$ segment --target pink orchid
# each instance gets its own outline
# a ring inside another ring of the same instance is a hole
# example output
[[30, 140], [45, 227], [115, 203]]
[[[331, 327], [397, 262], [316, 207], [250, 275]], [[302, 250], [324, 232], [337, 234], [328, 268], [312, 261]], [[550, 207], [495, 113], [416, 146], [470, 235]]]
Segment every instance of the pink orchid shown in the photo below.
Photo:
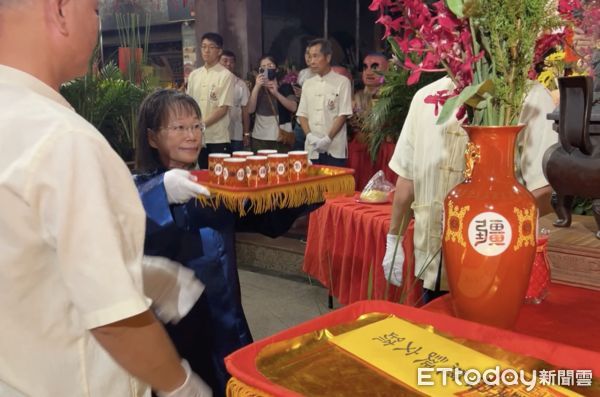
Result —
[[[472, 38], [468, 21], [457, 18], [447, 7], [444, 1], [440, 0], [428, 6], [424, 0], [410, 0], [380, 1], [374, 0], [371, 5], [375, 9], [379, 9], [381, 14], [377, 22], [385, 26], [385, 37], [392, 36], [399, 48], [405, 55], [404, 62], [400, 65], [411, 72], [406, 82], [409, 86], [418, 82], [423, 72], [442, 71], [446, 70], [456, 84], [456, 90], [449, 92], [441, 92], [427, 98], [426, 103], [436, 104], [436, 115], [439, 106], [444, 104], [446, 100], [459, 94], [462, 89], [470, 85], [473, 80], [473, 68], [475, 63], [484, 56], [483, 52], [474, 55], [472, 48]], [[393, 3], [397, 13], [390, 12]], [[416, 63], [410, 58], [409, 54], [415, 55]], [[384, 3], [384, 8], [378, 8]]]

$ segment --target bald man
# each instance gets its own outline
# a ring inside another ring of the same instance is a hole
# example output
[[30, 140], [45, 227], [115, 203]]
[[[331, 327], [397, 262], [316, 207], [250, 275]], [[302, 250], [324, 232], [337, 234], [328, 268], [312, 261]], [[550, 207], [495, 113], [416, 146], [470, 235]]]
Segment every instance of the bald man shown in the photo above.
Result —
[[141, 263], [145, 223], [145, 214], [128, 169], [96, 129], [75, 113], [58, 91], [61, 83], [85, 74], [89, 59], [97, 42], [98, 28], [98, 0], [0, 0], [0, 166], [0, 311], [4, 320], [0, 333], [0, 396], [150, 396], [150, 386], [161, 396], [208, 396], [212, 393], [178, 356], [161, 325], [148, 309], [149, 302], [142, 292]]

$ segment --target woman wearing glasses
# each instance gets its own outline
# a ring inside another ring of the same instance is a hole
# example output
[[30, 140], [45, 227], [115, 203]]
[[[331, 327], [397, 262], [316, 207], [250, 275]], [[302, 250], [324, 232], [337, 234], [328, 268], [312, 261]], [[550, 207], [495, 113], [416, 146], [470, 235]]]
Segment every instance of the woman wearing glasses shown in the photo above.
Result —
[[192, 97], [174, 90], [160, 90], [146, 97], [140, 108], [138, 119], [138, 138], [136, 150], [136, 171], [135, 180], [147, 217], [144, 255], [166, 257], [194, 270], [195, 275], [206, 286], [203, 294], [187, 316], [175, 325], [167, 324], [167, 329], [179, 352], [190, 364], [193, 370], [211, 386], [215, 396], [224, 396], [226, 383], [229, 378], [224, 362], [225, 356], [251, 342], [252, 338], [242, 307], [235, 254], [235, 231], [258, 232], [274, 237], [285, 233], [297, 217], [305, 214], [315, 206], [280, 210], [261, 215], [248, 215], [241, 217], [223, 208], [202, 208], [194, 198], [200, 194], [210, 195], [207, 189], [196, 182], [188, 170], [194, 169], [201, 145], [203, 129], [200, 110]]
[[263, 56], [260, 61], [259, 73], [256, 77], [256, 81], [248, 102], [247, 109], [250, 114], [255, 113], [255, 121], [252, 133], [252, 150], [273, 149], [283, 152], [290, 151], [293, 144], [294, 136], [292, 128], [292, 117], [297, 108], [297, 98], [290, 84], [278, 84], [276, 72], [278, 65], [272, 56]]

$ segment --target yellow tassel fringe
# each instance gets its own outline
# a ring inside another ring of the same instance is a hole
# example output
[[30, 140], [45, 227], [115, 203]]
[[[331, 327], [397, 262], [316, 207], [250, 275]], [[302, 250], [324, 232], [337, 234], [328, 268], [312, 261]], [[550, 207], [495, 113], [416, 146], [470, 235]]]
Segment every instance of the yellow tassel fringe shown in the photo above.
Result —
[[227, 397], [271, 397], [271, 395], [265, 393], [246, 385], [237, 379], [232, 377], [227, 383], [226, 394]]
[[198, 200], [203, 207], [217, 208], [222, 205], [229, 210], [238, 213], [243, 216], [249, 213], [261, 214], [271, 210], [298, 207], [302, 205], [318, 203], [324, 201], [326, 197], [331, 197], [354, 194], [355, 182], [352, 174], [329, 175], [324, 173], [328, 170], [321, 170], [320, 175], [328, 175], [326, 178], [313, 180], [309, 179], [299, 181], [293, 184], [281, 186], [276, 185], [270, 186], [253, 191], [243, 191], [237, 192], [213, 186], [208, 187], [213, 197], [198, 196]]

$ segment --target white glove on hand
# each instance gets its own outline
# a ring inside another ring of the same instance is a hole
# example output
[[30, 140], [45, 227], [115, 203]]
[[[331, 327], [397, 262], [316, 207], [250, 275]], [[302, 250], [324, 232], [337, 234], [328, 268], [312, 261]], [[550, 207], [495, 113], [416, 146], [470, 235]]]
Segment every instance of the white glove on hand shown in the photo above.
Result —
[[195, 182], [198, 179], [188, 171], [181, 169], [172, 169], [164, 173], [164, 184], [169, 204], [182, 204], [199, 195], [210, 197], [210, 193], [207, 188]]
[[175, 324], [190, 311], [204, 290], [204, 286], [195, 276], [193, 271], [176, 262], [164, 257], [150, 256], [143, 256], [142, 261], [142, 275], [145, 295], [153, 300], [151, 306], [157, 317], [164, 323], [170, 322]]
[[315, 147], [316, 151], [320, 153], [326, 153], [330, 146], [332, 142], [331, 137], [330, 139], [328, 135], [326, 135], [320, 139], [316, 142]]
[[212, 397], [212, 390], [198, 375], [192, 372], [190, 367], [186, 360], [182, 360], [181, 364], [184, 368], [187, 376], [185, 382], [177, 389], [171, 392], [163, 392], [157, 391], [156, 393], [158, 397]]
[[405, 255], [402, 244], [402, 236], [387, 234], [386, 251], [382, 264], [384, 275], [387, 281], [396, 286], [401, 286], [402, 282], [403, 264], [404, 266]]
[[314, 134], [315, 133], [310, 132], [306, 135], [305, 146], [305, 150], [308, 151], [308, 155], [309, 159], [317, 160], [319, 156], [318, 152], [316, 150], [316, 143], [321, 139]]

